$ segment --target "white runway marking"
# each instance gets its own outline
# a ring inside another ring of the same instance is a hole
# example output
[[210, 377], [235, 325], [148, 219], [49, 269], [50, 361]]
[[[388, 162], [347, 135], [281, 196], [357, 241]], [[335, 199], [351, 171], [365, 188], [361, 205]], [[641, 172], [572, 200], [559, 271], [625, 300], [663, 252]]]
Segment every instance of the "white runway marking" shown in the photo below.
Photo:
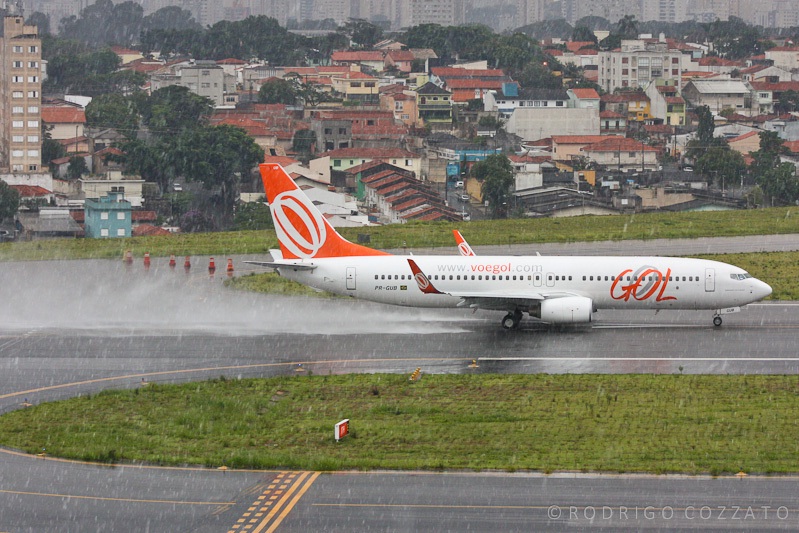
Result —
[[638, 361], [642, 362], [665, 361], [714, 362], [799, 362], [799, 357], [777, 357], [773, 358], [755, 357], [734, 358], [720, 357], [675, 357], [671, 358], [665, 357], [658, 358], [638, 357], [479, 357], [477, 361], [552, 361], [563, 362], [572, 361], [576, 362], [597, 361]]

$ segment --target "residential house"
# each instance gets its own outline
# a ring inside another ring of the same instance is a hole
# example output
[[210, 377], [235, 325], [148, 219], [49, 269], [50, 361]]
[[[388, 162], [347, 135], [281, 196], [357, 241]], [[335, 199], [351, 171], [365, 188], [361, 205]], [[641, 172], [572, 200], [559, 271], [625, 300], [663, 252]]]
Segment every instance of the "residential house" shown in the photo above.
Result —
[[98, 200], [105, 196], [111, 195], [115, 193], [125, 198], [127, 203], [132, 207], [142, 207], [144, 201], [143, 196], [143, 188], [144, 180], [135, 178], [130, 176], [124, 176], [121, 171], [109, 171], [104, 176], [93, 178], [83, 178], [79, 180], [83, 197], [88, 200]]
[[366, 191], [363, 181], [371, 176], [382, 172], [389, 171], [411, 178], [413, 177], [412, 173], [380, 160], [373, 160], [350, 168], [345, 171], [347, 187], [355, 190], [355, 195], [358, 200], [364, 200]]
[[416, 90], [417, 96], [417, 106], [420, 118], [424, 123], [433, 125], [438, 124], [449, 126], [452, 122], [452, 94], [448, 91], [431, 82], [428, 82]]
[[484, 95], [483, 100], [484, 111], [496, 113], [502, 118], [509, 119], [515, 110], [521, 108], [564, 108], [569, 107], [569, 96], [564, 89], [520, 89], [516, 82], [504, 82], [498, 91], [493, 90]]
[[791, 72], [776, 66], [770, 65], [757, 64], [740, 71], [741, 79], [747, 82], [764, 82], [773, 83], [793, 81], [793, 76]]
[[19, 212], [17, 215], [17, 220], [21, 229], [21, 235], [24, 240], [31, 240], [43, 238], [68, 237], [73, 238], [83, 235], [83, 230], [72, 217], [69, 209], [58, 207], [41, 208], [38, 212]]
[[773, 66], [783, 69], [790, 72], [796, 72], [799, 68], [799, 47], [793, 46], [782, 46], [778, 47], [774, 47], [765, 51], [765, 58], [772, 62]]
[[600, 96], [595, 89], [589, 88], [576, 88], [572, 89], [568, 89], [567, 94], [570, 100], [574, 104], [570, 107], [574, 107], [582, 109], [589, 108], [599, 109], [601, 102]]
[[334, 51], [331, 56], [331, 61], [333, 65], [340, 66], [345, 66], [349, 67], [356, 66], [364, 67], [375, 72], [379, 72], [384, 70], [386, 52], [377, 50], [379, 51]]
[[38, 185], [20, 185], [9, 185], [9, 187], [17, 191], [19, 195], [20, 203], [21, 206], [31, 203], [38, 205], [50, 205], [55, 203], [55, 195], [52, 191]]
[[87, 238], [109, 238], [130, 237], [132, 233], [132, 207], [130, 202], [124, 199], [124, 193], [115, 191], [96, 199], [87, 199], [85, 205], [85, 234]]
[[585, 157], [592, 161], [609, 169], [618, 170], [622, 172], [649, 171], [657, 170], [659, 164], [658, 159], [659, 149], [630, 138], [615, 136], [604, 137], [602, 141], [584, 146], [581, 150]]
[[400, 72], [409, 73], [412, 71], [412, 64], [415, 59], [415, 56], [413, 52], [409, 50], [391, 50], [386, 53], [384, 67], [382, 70], [388, 70], [395, 69]]
[[78, 138], [84, 136], [84, 128], [86, 121], [85, 111], [80, 107], [75, 105], [62, 103], [55, 105], [43, 105], [41, 112], [42, 121], [49, 132], [50, 136], [53, 140], [72, 139]]
[[452, 221], [459, 220], [460, 216], [452, 209], [446, 206], [443, 199], [433, 190], [423, 183], [406, 175], [389, 170], [385, 170], [367, 177], [363, 181], [365, 202], [369, 207], [371, 212], [376, 213], [382, 223], [403, 223], [410, 220], [427, 221]]
[[452, 93], [452, 101], [457, 104], [466, 104], [469, 100], [482, 99], [490, 91], [498, 91], [502, 89], [504, 83], [512, 81], [501, 69], [476, 69], [449, 67], [436, 67], [431, 69], [432, 81]]
[[413, 152], [401, 149], [359, 148], [353, 147], [328, 151], [323, 153], [316, 159], [311, 162], [311, 170], [315, 170], [315, 166], [321, 164], [326, 166], [334, 172], [341, 172], [370, 161], [379, 160], [413, 173], [418, 177], [421, 173], [421, 157]]
[[552, 159], [559, 162], [569, 163], [575, 159], [579, 159], [585, 156], [582, 150], [584, 147], [605, 140], [608, 136], [598, 135], [555, 135], [551, 137], [551, 149]]
[[637, 91], [622, 91], [612, 94], [606, 94], [601, 96], [600, 101], [600, 109], [603, 111], [612, 111], [626, 116], [629, 122], [643, 122], [652, 119], [650, 103], [650, 99], [645, 92], [636, 90]]
[[313, 112], [311, 116], [311, 129], [316, 133], [317, 145], [321, 150], [329, 150], [354, 147], [379, 148], [392, 148], [402, 145], [408, 133], [408, 128], [400, 122], [395, 120], [392, 112], [386, 111], [358, 110], [350, 108], [344, 108], [339, 110], [330, 110]]
[[713, 114], [720, 114], [722, 110], [730, 109], [738, 113], [749, 114], [751, 102], [751, 88], [744, 82], [740, 80], [707, 79], [703, 80], [690, 80], [683, 89], [682, 95], [693, 107], [708, 106]]
[[775, 131], [781, 139], [788, 141], [794, 141], [799, 140], [799, 117], [793, 114], [785, 114], [778, 116], [768, 117], [767, 120], [763, 121], [760, 127], [764, 130], [769, 131]]
[[359, 71], [348, 71], [343, 73], [331, 76], [331, 84], [333, 91], [342, 95], [345, 100], [349, 102], [356, 102], [362, 105], [378, 105], [379, 101], [378, 78]]
[[513, 172], [515, 185], [513, 190], [517, 193], [530, 189], [542, 187], [544, 183], [544, 177], [545, 173], [556, 172], [557, 168], [552, 162], [550, 157], [523, 155], [514, 155], [509, 156]]
[[731, 60], [715, 56], [708, 56], [704, 57], [698, 58], [689, 70], [703, 72], [707, 72], [715, 74], [720, 74], [728, 76], [734, 71], [738, 70], [739, 71], [746, 67], [745, 63], [742, 61]]
[[627, 116], [608, 110], [600, 112], [600, 134], [605, 135], [611, 134], [612, 135], [623, 135], [626, 133], [627, 123]]
[[757, 131], [752, 131], [742, 135], [732, 138], [727, 141], [730, 148], [740, 153], [745, 156], [747, 156], [752, 152], [758, 151], [760, 146], [760, 133]]
[[174, 85], [188, 88], [191, 92], [209, 98], [216, 108], [225, 106], [225, 94], [229, 92], [235, 92], [236, 80], [233, 76], [226, 76], [223, 67], [219, 66], [213, 61], [189, 61], [170, 66], [168, 71], [150, 75], [150, 87], [151, 91]]
[[121, 65], [125, 65], [130, 63], [134, 61], [143, 59], [144, 57], [140, 51], [135, 50], [127, 48], [120, 46], [111, 46], [110, 48], [120, 59]]
[[754, 102], [753, 108], [755, 108], [759, 114], [770, 114], [774, 113], [778, 110], [780, 101], [784, 93], [792, 92], [799, 93], [799, 81], [787, 81], [783, 82], [751, 82], [748, 84], [752, 87]]
[[380, 88], [380, 109], [393, 112], [394, 119], [410, 127], [422, 127], [423, 123], [419, 117], [416, 92], [405, 88], [405, 86], [395, 84]]
[[666, 84], [654, 82], [646, 86], [646, 94], [649, 98], [651, 116], [660, 123], [675, 126], [682, 126], [686, 124], [686, 109], [685, 100], [679, 95], [677, 87], [671, 84]]

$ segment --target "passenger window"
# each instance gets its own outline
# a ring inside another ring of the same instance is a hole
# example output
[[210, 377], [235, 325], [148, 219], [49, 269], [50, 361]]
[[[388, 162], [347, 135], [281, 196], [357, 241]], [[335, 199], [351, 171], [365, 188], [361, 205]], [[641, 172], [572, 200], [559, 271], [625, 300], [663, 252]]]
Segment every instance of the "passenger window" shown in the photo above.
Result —
[[379, 276], [377, 275], [375, 275], [375, 280], [378, 280], [379, 278]]
[[612, 276], [610, 277], [611, 281], [615, 281], [615, 276]]
[[583, 279], [584, 282], [585, 280], [586, 282], [587, 278], [584, 274]]
[[459, 280], [461, 279], [460, 275], [457, 275], [456, 279]]
[[482, 275], [478, 275], [478, 280], [482, 280]]
[[569, 276], [568, 280], [569, 278], [569, 281], [572, 281], [572, 276]]
[[492, 275], [492, 280], [496, 280], [496, 275]]
[[450, 275], [449, 278], [451, 280], [453, 280], [453, 275]]
[[385, 275], [381, 275], [381, 279], [384, 280], [385, 280]]

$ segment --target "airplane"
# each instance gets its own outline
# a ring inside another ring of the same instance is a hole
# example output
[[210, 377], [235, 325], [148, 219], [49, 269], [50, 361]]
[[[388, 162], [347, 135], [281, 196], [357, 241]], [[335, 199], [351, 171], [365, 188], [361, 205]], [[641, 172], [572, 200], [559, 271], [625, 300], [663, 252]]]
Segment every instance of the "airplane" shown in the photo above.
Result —
[[247, 261], [277, 270], [279, 275], [311, 287], [337, 294], [393, 305], [430, 308], [465, 308], [505, 311], [501, 325], [508, 330], [518, 327], [525, 313], [548, 324], [589, 324], [599, 309], [662, 310], [713, 310], [713, 325], [722, 325], [722, 315], [740, 311], [741, 306], [761, 300], [771, 294], [772, 287], [738, 267], [717, 261], [690, 258], [619, 256], [461, 256], [395, 255], [350, 242], [335, 230], [279, 164], [260, 164], [260, 170], [280, 246], [280, 250], [270, 250], [272, 261]]

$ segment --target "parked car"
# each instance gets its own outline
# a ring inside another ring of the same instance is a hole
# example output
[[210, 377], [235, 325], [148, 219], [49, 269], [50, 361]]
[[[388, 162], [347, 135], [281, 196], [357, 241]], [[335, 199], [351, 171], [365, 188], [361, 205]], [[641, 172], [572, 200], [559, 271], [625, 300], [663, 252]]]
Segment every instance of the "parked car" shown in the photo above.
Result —
[[4, 230], [0, 229], [0, 242], [4, 242], [11, 241], [15, 239], [15, 233], [8, 230]]
[[466, 203], [468, 203], [470, 200], [470, 195], [468, 194], [461, 194], [459, 198], [460, 201]]
[[462, 189], [464, 186], [464, 182], [462, 181], [456, 181], [455, 186], [456, 189]]

